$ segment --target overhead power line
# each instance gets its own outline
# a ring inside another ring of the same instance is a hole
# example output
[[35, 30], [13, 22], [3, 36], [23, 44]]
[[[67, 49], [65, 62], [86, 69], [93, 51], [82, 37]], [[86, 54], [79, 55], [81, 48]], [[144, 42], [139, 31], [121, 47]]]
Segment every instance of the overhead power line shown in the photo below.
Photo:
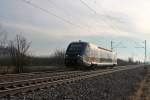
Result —
[[31, 2], [26, 0], [21, 0], [24, 2], [30, 5], [35, 8], [37, 8], [55, 17], [69, 24], [77, 26], [76, 25], [76, 24], [73, 23], [59, 16], [54, 13], [50, 12], [50, 11], [43, 8]]
[[[113, 51], [114, 48], [127, 48], [125, 46], [121, 45], [122, 43], [122, 41], [118, 42], [118, 43], [111, 40], [111, 50]], [[117, 45], [113, 45], [116, 43], [117, 43]]]
[[[60, 16], [59, 16], [56, 14], [52, 12], [37, 5], [31, 2], [26, 0], [22, 0], [23, 2], [30, 5], [35, 8], [39, 9], [44, 12], [59, 19], [62, 21], [74, 26], [75, 26], [82, 29], [85, 30], [86, 28], [86, 32], [88, 30], [91, 31], [89, 29], [83, 26], [81, 26], [72, 22], [71, 21], [64, 18]], [[83, 29], [83, 28], [84, 28], [85, 29]]]
[[[97, 12], [97, 11], [88, 5], [84, 0], [80, 0], [80, 2], [86, 6], [90, 11], [95, 12], [93, 13], [97, 15], [98, 16], [102, 16], [98, 13]], [[114, 31], [119, 32], [119, 30], [115, 28], [115, 27], [108, 23], [109, 22], [105, 19], [103, 19], [103, 22], [111, 27]], [[110, 19], [109, 18], [109, 16], [107, 15], [103, 12], [106, 16], [106, 18]]]
[[[81, 3], [86, 7], [93, 12], [94, 12], [95, 15], [96, 13], [96, 11], [86, 4], [84, 1], [80, 0]], [[93, 18], [95, 21], [95, 23], [99, 24], [99, 22], [94, 18]], [[100, 24], [101, 24], [101, 23], [100, 22]]]
[[146, 65], [147, 59], [147, 41], [146, 40], [143, 42], [141, 43], [144, 43], [144, 46], [136, 47], [134, 48], [144, 48], [144, 56], [145, 54], [144, 61]]
[[[63, 7], [58, 6], [53, 0], [47, 0], [51, 6], [55, 7], [57, 10], [59, 7], [59, 10], [63, 11], [64, 14], [70, 18], [67, 18], [68, 20], [71, 19], [69, 20], [73, 19], [73, 17], [65, 11], [64, 12]], [[86, 23], [82, 23], [82, 26], [84, 26], [88, 28], [89, 30], [90, 28], [90, 26]], [[77, 23], [81, 23], [81, 21], [80, 21]], [[77, 19], [77, 16], [76, 17]]]
[[83, 4], [90, 10], [96, 14], [97, 12], [86, 3], [82, 0], [79, 1]]

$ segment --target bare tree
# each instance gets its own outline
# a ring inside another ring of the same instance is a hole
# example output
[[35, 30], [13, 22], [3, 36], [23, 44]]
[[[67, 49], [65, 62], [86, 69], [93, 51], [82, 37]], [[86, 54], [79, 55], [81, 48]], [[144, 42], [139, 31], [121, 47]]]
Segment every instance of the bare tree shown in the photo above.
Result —
[[52, 57], [54, 61], [52, 62], [58, 65], [63, 65], [64, 63], [65, 50], [61, 49], [56, 49], [54, 52], [53, 57]]
[[6, 57], [8, 57], [8, 53], [7, 49], [6, 45], [7, 47], [7, 31], [5, 31], [4, 26], [3, 28], [2, 24], [0, 24], [0, 69], [4, 72], [2, 73], [7, 73], [8, 71], [9, 66], [10, 62], [10, 60]]
[[54, 53], [54, 56], [58, 58], [64, 58], [65, 54], [65, 50], [61, 49], [56, 49]]
[[7, 33], [3, 28], [1, 24], [0, 27], [0, 45], [1, 47], [5, 47], [6, 46], [7, 38]]
[[15, 40], [9, 42], [9, 45], [8, 45], [11, 58], [12, 58], [12, 63], [13, 61], [14, 66], [16, 66], [16, 71], [20, 73], [21, 72], [23, 72], [23, 67], [27, 62], [27, 58], [29, 54], [28, 53], [28, 49], [29, 51], [30, 44], [26, 39], [26, 38], [20, 35], [16, 35], [16, 36]]

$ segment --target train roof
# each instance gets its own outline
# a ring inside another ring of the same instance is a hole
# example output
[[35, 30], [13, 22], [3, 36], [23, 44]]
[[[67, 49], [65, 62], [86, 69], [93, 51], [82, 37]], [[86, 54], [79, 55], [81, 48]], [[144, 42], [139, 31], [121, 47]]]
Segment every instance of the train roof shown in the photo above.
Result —
[[93, 45], [91, 46], [97, 48], [107, 51], [111, 52], [113, 51], [99, 46], [97, 46], [94, 44], [87, 42], [86, 42], [79, 40], [80, 41], [72, 42], [73, 43], [83, 43]]
[[113, 51], [99, 46], [94, 45], [96, 44], [89, 43], [92, 47], [100, 49], [111, 52]]
[[112, 52], [113, 51], [105, 48], [99, 47], [97, 48], [101, 49]]
[[71, 44], [74, 43], [81, 43], [90, 44], [88, 42], [78, 41], [74, 42], [71, 42]]

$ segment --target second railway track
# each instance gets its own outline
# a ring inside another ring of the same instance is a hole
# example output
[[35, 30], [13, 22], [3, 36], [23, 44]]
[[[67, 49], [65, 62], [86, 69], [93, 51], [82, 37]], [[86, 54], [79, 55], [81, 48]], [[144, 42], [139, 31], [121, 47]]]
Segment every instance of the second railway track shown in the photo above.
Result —
[[101, 75], [108, 74], [119, 71], [131, 69], [139, 67], [142, 67], [140, 66], [134, 66], [130, 67], [119, 67], [112, 69], [107, 69], [92, 71], [85, 71], [87, 72], [79, 71], [74, 71], [70, 73], [68, 73], [60, 74], [49, 77], [45, 77], [32, 79], [16, 81], [10, 82], [6, 82], [0, 83], [0, 97], [6, 96], [9, 95], [14, 95], [18, 93], [25, 93], [29, 91], [32, 91], [40, 89], [49, 87], [59, 85], [61, 84], [73, 82], [81, 80], [88, 78], [95, 77]]
[[62, 70], [49, 71], [43, 72], [38, 72], [26, 73], [16, 74], [12, 74], [0, 75], [0, 83], [5, 82], [9, 82], [22, 80], [31, 79], [38, 78], [47, 77], [52, 75], [56, 75], [60, 74], [69, 73], [74, 70], [70, 69], [64, 69]]

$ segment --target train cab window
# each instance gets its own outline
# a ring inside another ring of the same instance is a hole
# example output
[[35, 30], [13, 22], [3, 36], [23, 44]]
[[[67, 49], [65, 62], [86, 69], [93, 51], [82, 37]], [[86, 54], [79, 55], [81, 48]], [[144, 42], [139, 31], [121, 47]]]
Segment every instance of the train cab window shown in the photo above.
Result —
[[85, 50], [85, 54], [86, 56], [90, 56], [90, 46], [88, 45]]
[[82, 45], [80, 44], [71, 44], [68, 50], [69, 51], [80, 51], [82, 47]]
[[86, 44], [82, 43], [71, 43], [68, 48], [67, 51], [67, 53], [77, 55], [83, 55], [84, 53]]

